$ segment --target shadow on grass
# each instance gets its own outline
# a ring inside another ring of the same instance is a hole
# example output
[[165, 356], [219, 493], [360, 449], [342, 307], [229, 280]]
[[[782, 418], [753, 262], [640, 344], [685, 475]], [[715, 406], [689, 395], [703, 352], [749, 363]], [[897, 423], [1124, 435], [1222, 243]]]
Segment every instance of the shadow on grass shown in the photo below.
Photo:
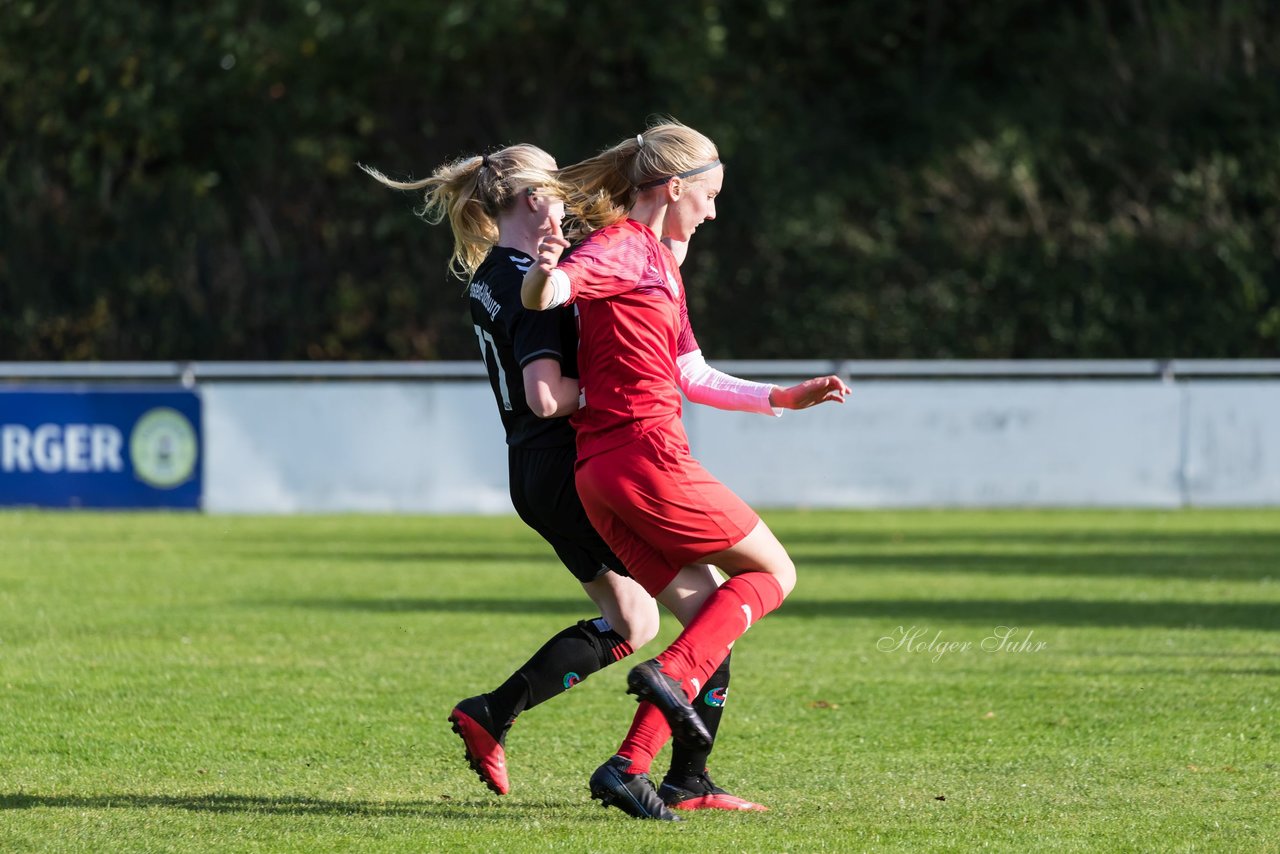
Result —
[[354, 815], [412, 817], [467, 820], [491, 816], [499, 809], [505, 817], [513, 815], [545, 815], [546, 806], [476, 801], [338, 801], [304, 797], [267, 797], [231, 794], [183, 795], [110, 794], [89, 796], [69, 795], [40, 795], [21, 793], [0, 793], [0, 810], [17, 810], [47, 808], [95, 809], [174, 809], [198, 812], [229, 813], [255, 813], [289, 815]]
[[1146, 627], [1237, 629], [1280, 631], [1280, 603], [1207, 603], [1151, 600], [1135, 601], [1057, 599], [1010, 600], [1000, 599], [831, 601], [788, 601], [778, 613], [800, 618], [827, 617], [849, 617], [885, 620], [904, 618], [1017, 626], [1033, 628], [1043, 625], [1091, 627]]
[[[789, 545], [898, 545], [962, 543], [989, 543], [1004, 547], [1054, 547], [1100, 545], [1117, 546], [1129, 550], [1151, 546], [1187, 552], [1197, 551], [1205, 547], [1215, 551], [1227, 548], [1233, 551], [1280, 553], [1280, 534], [1269, 530], [1176, 531], [1165, 533], [1149, 527], [1119, 528], [1098, 530], [1081, 527], [1056, 530], [1004, 530], [976, 527], [941, 531], [935, 530], [891, 529], [851, 531], [841, 530], [788, 530], [781, 525], [777, 535]], [[1280, 523], [1280, 513], [1275, 520]]]
[[[1119, 551], [1094, 551], [1075, 554], [1062, 551], [976, 552], [881, 553], [854, 550], [808, 554], [802, 547], [790, 550], [802, 574], [807, 569], [858, 571], [899, 571], [945, 575], [974, 574], [1005, 576], [1058, 577], [1121, 577], [1250, 581], [1280, 577], [1280, 553], [1253, 556], [1230, 550], [1189, 552], [1171, 548], [1135, 553]], [[237, 556], [248, 560], [326, 564], [416, 564], [431, 570], [459, 568], [482, 562], [502, 565], [543, 563], [549, 572], [564, 571], [549, 548], [504, 552], [492, 550], [418, 551], [297, 550], [285, 552], [238, 552]]]
[[1253, 580], [1280, 576], [1280, 534], [1267, 531], [1244, 531], [1160, 534], [1147, 530], [1036, 532], [985, 531], [980, 529], [966, 532], [804, 532], [782, 535], [800, 570], [807, 566], [858, 569], [894, 569], [945, 574], [968, 572], [985, 574], [1076, 577], [1130, 577]]
[[[1127, 601], [1056, 599], [1012, 600], [959, 599], [955, 600], [808, 600], [790, 599], [776, 614], [782, 618], [857, 618], [897, 624], [929, 620], [1036, 628], [1041, 626], [1206, 628], [1280, 631], [1280, 603], [1205, 603], [1170, 601]], [[539, 614], [581, 618], [591, 610], [588, 604], [581, 599], [514, 599], [492, 598], [436, 599], [320, 598], [265, 601], [246, 604], [376, 613]]]
[[[922, 572], [942, 574], [971, 573], [999, 575], [1257, 580], [1280, 576], [1280, 534], [1258, 531], [1155, 535], [1150, 530], [1046, 533], [972, 530], [952, 532], [784, 532], [782, 538], [800, 568]], [[558, 566], [549, 547], [540, 542], [511, 542], [508, 548], [491, 542], [430, 548], [423, 544], [373, 543], [365, 550], [358, 540], [335, 543], [303, 543], [287, 540], [277, 543], [225, 548], [222, 553], [248, 559], [293, 562], [419, 564], [424, 567], [461, 566], [476, 562], [500, 563], [544, 561], [550, 569]]]
[[[1106, 676], [1123, 675], [1145, 677], [1157, 676], [1202, 679], [1208, 676], [1233, 676], [1246, 677], [1252, 679], [1257, 677], [1270, 678], [1280, 677], [1280, 669], [1254, 668], [1238, 668], [1234, 669], [1222, 668], [1184, 669], [1140, 668], [1136, 669], [1106, 670]], [[1087, 673], [1097, 673], [1097, 671], [1087, 671]]]
[[556, 555], [548, 545], [533, 544], [531, 548], [526, 543], [503, 552], [496, 549], [455, 549], [451, 551], [416, 549], [394, 549], [371, 547], [365, 551], [351, 548], [351, 543], [346, 543], [343, 548], [294, 548], [275, 551], [268, 549], [223, 549], [223, 554], [235, 554], [249, 561], [261, 560], [275, 563], [282, 561], [310, 563], [420, 563], [433, 566], [439, 563], [455, 566], [466, 566], [470, 563], [506, 563], [545, 560], [548, 567], [557, 567]]
[[[1214, 579], [1236, 581], [1253, 581], [1280, 576], [1275, 564], [1260, 557], [1249, 558], [1233, 552], [1188, 554], [1175, 551], [1137, 554], [1105, 552], [1070, 554], [1059, 552], [1027, 552], [1015, 554], [982, 553], [876, 554], [843, 553], [810, 555], [793, 549], [794, 559], [802, 574], [806, 568], [913, 572], [946, 575], [972, 574], [1004, 576], [1105, 578], [1122, 577], [1162, 579]], [[1279, 554], [1273, 560], [1280, 562]]]

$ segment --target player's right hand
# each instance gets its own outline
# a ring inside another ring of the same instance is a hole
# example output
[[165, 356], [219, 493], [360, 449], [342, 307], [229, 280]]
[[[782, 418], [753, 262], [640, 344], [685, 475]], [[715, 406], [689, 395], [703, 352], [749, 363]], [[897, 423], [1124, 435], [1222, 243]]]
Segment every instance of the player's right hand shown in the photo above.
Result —
[[568, 240], [564, 238], [559, 222], [552, 216], [548, 216], [541, 230], [543, 234], [537, 246], [537, 257], [535, 261], [535, 267], [545, 275], [550, 275], [551, 271], [555, 269], [563, 252], [570, 244]]

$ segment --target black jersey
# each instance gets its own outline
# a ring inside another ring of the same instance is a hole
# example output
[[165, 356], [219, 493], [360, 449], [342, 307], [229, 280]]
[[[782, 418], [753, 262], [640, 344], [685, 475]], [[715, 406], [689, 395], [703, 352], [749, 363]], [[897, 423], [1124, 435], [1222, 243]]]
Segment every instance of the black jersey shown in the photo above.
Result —
[[569, 307], [540, 312], [525, 309], [521, 303], [520, 290], [524, 275], [534, 260], [524, 252], [496, 245], [474, 274], [468, 289], [470, 309], [482, 356], [510, 446], [540, 448], [574, 444], [574, 434], [567, 417], [545, 419], [537, 417], [529, 408], [524, 390], [523, 367], [540, 357], [559, 360], [564, 376], [577, 376], [576, 363], [577, 334], [573, 309]]

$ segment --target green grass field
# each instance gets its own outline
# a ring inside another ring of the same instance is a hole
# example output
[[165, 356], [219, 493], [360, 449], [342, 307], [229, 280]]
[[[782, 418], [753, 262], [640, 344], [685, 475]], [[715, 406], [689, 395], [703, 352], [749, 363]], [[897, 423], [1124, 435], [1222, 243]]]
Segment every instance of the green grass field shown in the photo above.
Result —
[[[522, 717], [507, 742], [513, 789], [505, 799], [489, 795], [470, 771], [444, 718], [455, 700], [494, 686], [548, 636], [590, 612], [580, 590], [547, 547], [513, 518], [204, 516], [0, 513], [0, 851], [697, 851], [1280, 851], [1280, 511], [1216, 512], [770, 513], [766, 517], [797, 560], [801, 581], [792, 599], [737, 644], [732, 694], [711, 768], [723, 786], [773, 807], [765, 814], [698, 813], [679, 825], [638, 822], [588, 801], [585, 780], [623, 736], [635, 704], [623, 693], [624, 667], [614, 667]], [[1016, 629], [1003, 650], [982, 649], [1001, 625]], [[647, 658], [676, 633], [668, 617]]]

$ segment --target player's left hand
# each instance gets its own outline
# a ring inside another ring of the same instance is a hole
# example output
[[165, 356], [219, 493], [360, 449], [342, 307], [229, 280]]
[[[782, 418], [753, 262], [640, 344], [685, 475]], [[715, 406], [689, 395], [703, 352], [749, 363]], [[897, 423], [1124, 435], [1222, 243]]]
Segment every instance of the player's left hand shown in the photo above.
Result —
[[826, 402], [843, 403], [851, 389], [837, 376], [832, 375], [810, 379], [788, 388], [776, 387], [770, 395], [770, 404], [775, 407], [793, 410], [807, 408]]

